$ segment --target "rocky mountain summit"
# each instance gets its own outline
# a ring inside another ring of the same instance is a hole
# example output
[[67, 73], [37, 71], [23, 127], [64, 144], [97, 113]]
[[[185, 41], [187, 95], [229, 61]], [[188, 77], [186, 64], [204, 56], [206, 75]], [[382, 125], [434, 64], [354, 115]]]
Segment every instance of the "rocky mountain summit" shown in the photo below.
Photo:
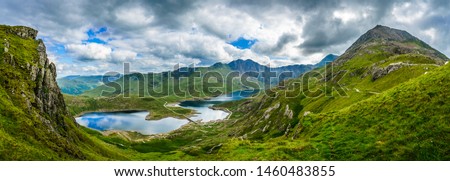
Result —
[[446, 61], [447, 57], [424, 42], [404, 30], [400, 30], [380, 25], [377, 25], [372, 29], [368, 31], [357, 39], [346, 51], [345, 53], [338, 58], [335, 62], [338, 66], [343, 63], [358, 55], [367, 54], [373, 54], [377, 53], [381, 51], [385, 54], [393, 55], [398, 54], [418, 54], [427, 56], [433, 59], [438, 60]]

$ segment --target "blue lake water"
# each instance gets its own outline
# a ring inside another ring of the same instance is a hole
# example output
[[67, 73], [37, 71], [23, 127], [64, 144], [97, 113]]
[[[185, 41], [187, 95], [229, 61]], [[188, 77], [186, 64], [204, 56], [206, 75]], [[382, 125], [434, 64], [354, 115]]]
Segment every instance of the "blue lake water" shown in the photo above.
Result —
[[[155, 134], [168, 132], [179, 128], [188, 122], [188, 120], [169, 117], [158, 120], [144, 120], [148, 113], [147, 111], [123, 111], [121, 112], [97, 112], [87, 113], [75, 119], [81, 125], [94, 129], [102, 131], [107, 130], [115, 130], [136, 131], [145, 134]], [[209, 107], [220, 103], [238, 100], [249, 97], [255, 93], [255, 91], [237, 91], [230, 94], [218, 96], [208, 100], [203, 100], [183, 101], [178, 106], [194, 110], [198, 113], [189, 118], [196, 121], [200, 120], [207, 121], [222, 119], [226, 118], [229, 113], [219, 110], [210, 109]]]

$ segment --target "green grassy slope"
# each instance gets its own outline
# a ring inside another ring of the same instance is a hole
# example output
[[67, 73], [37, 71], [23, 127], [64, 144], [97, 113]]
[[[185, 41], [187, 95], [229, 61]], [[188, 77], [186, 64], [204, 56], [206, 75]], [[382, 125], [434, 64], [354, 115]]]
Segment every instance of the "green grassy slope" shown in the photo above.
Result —
[[361, 37], [368, 42], [357, 41], [358, 48], [353, 46], [328, 67], [314, 70], [305, 74], [300, 78], [287, 81], [284, 86], [266, 94], [258, 97], [251, 103], [241, 106], [235, 111], [244, 113], [234, 126], [236, 136], [244, 136], [257, 139], [266, 139], [290, 133], [303, 118], [304, 113], [324, 113], [341, 110], [357, 102], [362, 101], [392, 88], [400, 84], [420, 76], [431, 71], [444, 64], [447, 59], [435, 55], [442, 55], [411, 35], [404, 35], [409, 39], [396, 40], [377, 38], [367, 38], [367, 34], [371, 35], [374, 31], [379, 34], [377, 27]]
[[[229, 147], [224, 146], [222, 153], [228, 157], [242, 159], [268, 159], [272, 157], [279, 159], [350, 160], [448, 160], [448, 149], [444, 147], [449, 138], [445, 134], [449, 126], [446, 109], [450, 103], [447, 98], [448, 66], [441, 67], [448, 58], [421, 41], [406, 32], [378, 26], [364, 35], [329, 67], [315, 70], [306, 74], [301, 78], [288, 81], [284, 87], [275, 90], [267, 95], [261, 95], [252, 102], [245, 102], [230, 108], [240, 116], [234, 117], [235, 121], [226, 123], [233, 137], [242, 138], [231, 142]], [[241, 149], [252, 152], [239, 156]], [[272, 149], [256, 153], [264, 147]], [[276, 158], [276, 153], [282, 155]], [[290, 142], [287, 138], [295, 140]]]
[[[54, 81], [54, 70], [42, 54], [38, 51], [38, 47], [42, 42], [25, 36], [20, 38], [17, 32], [22, 32], [33, 31], [25, 27], [13, 27], [0, 25], [0, 146], [0, 160], [82, 160], [87, 159], [91, 160], [122, 159], [128, 159], [121, 153], [117, 152], [115, 147], [105, 143], [81, 130], [72, 117], [66, 113], [63, 100], [52, 99], [58, 97], [62, 99], [58, 89], [50, 86], [56, 84]], [[32, 81], [34, 72], [37, 77], [35, 81]], [[46, 99], [37, 99], [38, 95]], [[41, 90], [40, 85], [46, 85]]]
[[446, 65], [419, 77], [401, 84], [380, 94], [340, 110], [316, 114], [312, 113], [303, 117], [293, 133], [285, 136], [261, 141], [233, 139], [222, 147], [217, 155], [209, 158], [219, 159], [270, 160], [276, 159], [285, 160], [403, 160], [450, 160], [450, 148], [448, 144], [450, 140], [450, 75], [450, 65]]

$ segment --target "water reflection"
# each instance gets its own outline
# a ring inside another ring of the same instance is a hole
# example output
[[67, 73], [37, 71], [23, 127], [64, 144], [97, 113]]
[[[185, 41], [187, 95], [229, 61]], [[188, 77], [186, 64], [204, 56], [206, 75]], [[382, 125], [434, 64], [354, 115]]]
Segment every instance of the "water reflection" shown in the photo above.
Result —
[[[101, 112], [87, 113], [75, 119], [81, 125], [94, 129], [102, 131], [107, 130], [117, 130], [136, 131], [145, 134], [155, 134], [168, 132], [177, 129], [189, 121], [185, 119], [170, 118], [172, 117], [149, 121], [144, 120], [148, 113], [147, 111], [125, 111], [123, 112]], [[208, 121], [222, 119], [226, 118], [229, 113], [221, 110], [214, 110], [209, 108], [210, 106], [229, 101], [239, 100], [250, 96], [257, 91], [237, 91], [230, 94], [220, 96], [207, 100], [184, 101], [179, 104], [179, 106], [190, 109], [194, 109], [198, 113], [190, 117], [192, 120], [199, 121], [197, 120]]]
[[143, 134], [155, 134], [168, 132], [176, 129], [189, 122], [184, 119], [178, 119], [169, 117], [156, 121], [148, 121], [144, 119], [148, 113], [147, 111], [142, 111], [138, 112], [122, 112], [88, 113], [75, 119], [81, 125], [94, 129], [102, 131], [107, 130], [118, 130], [135, 131], [139, 132]]

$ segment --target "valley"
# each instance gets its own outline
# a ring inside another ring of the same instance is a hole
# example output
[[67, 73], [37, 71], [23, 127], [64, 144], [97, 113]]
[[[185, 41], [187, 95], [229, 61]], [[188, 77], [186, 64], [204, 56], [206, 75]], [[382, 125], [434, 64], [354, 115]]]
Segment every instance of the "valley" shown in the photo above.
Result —
[[[291, 78], [268, 79], [263, 76], [247, 76], [244, 82], [223, 77], [235, 71], [240, 77], [247, 72], [263, 72], [268, 68], [251, 60], [236, 60], [227, 64], [217, 63], [209, 67], [186, 67], [167, 72], [153, 74], [119, 73], [112, 81], [99, 83], [99, 77], [93, 77], [93, 81], [78, 76], [64, 79], [63, 83], [56, 83], [55, 64], [49, 62], [42, 40], [36, 40], [37, 31], [27, 27], [1, 25], [0, 32], [1, 75], [0, 100], [0, 159], [5, 160], [449, 160], [450, 121], [450, 66], [446, 56], [419, 39], [405, 31], [378, 25], [364, 33], [341, 56], [327, 56], [328, 64], [281, 66], [272, 70], [277, 74], [287, 71], [294, 72]], [[260, 91], [252, 98], [224, 96], [248, 89]], [[216, 72], [213, 83], [204, 78], [209, 72]], [[104, 125], [94, 124], [104, 119]], [[118, 123], [129, 126], [110, 126]], [[180, 121], [172, 124], [168, 119]], [[124, 118], [135, 123], [123, 122]], [[171, 126], [158, 125], [168, 122]], [[142, 112], [122, 112], [138, 110]], [[156, 126], [160, 130], [150, 130]], [[122, 113], [103, 113], [118, 111]]]

